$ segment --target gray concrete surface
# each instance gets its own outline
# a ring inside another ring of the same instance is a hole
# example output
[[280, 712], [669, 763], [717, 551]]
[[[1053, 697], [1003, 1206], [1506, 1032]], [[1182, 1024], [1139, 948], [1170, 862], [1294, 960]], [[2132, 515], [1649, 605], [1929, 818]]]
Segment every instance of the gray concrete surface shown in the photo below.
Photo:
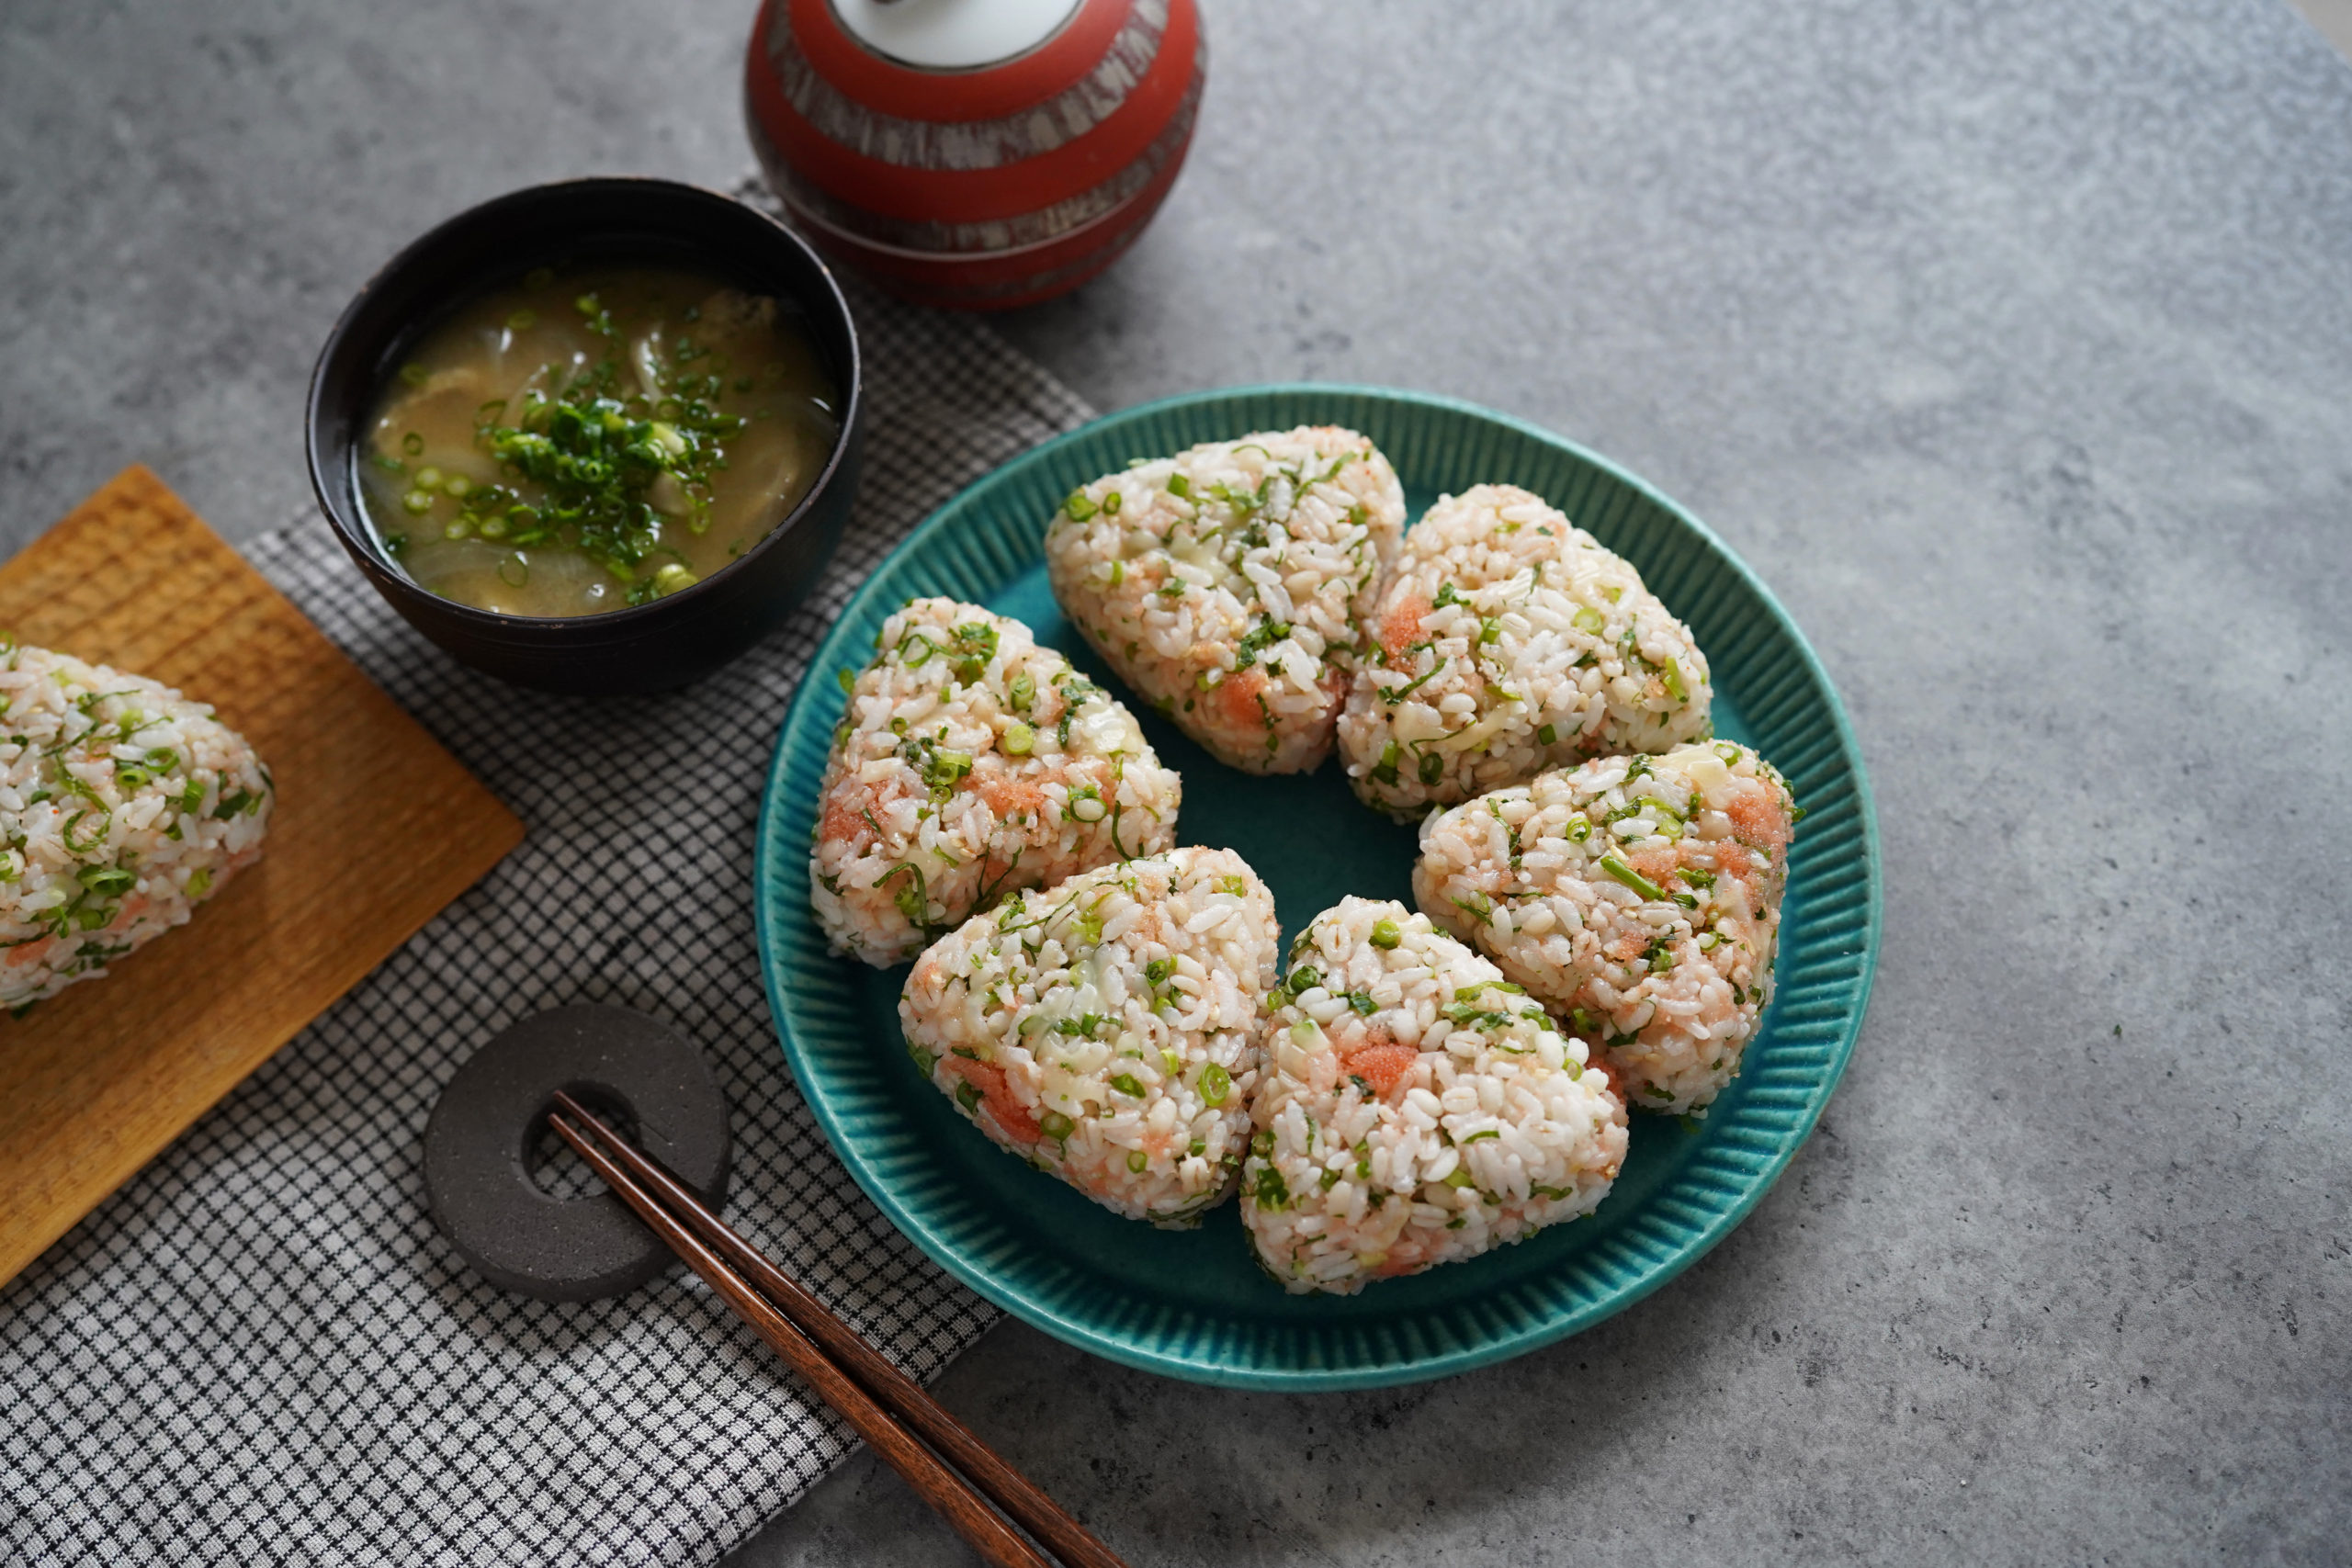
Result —
[[2352, 0], [2294, 0], [2294, 5], [2341, 51], [2352, 56]]
[[[1142, 1565], [1795, 1562], [2341, 1562], [2352, 1540], [2352, 861], [2331, 803], [2352, 769], [2352, 70], [2275, 0], [1496, 4], [1209, 0], [1214, 75], [1192, 168], [1139, 252], [1080, 297], [1006, 321], [1009, 336], [1105, 407], [1192, 387], [1294, 376], [1392, 382], [1473, 397], [1589, 441], [1690, 503], [1756, 565], [1810, 633], [1851, 706], [1877, 787], [1889, 876], [1884, 963], [1854, 1066], [1817, 1136], [1743, 1230], [1672, 1287], [1592, 1333], [1500, 1370], [1396, 1393], [1282, 1399], [1195, 1389], [1123, 1371], [1007, 1325], [949, 1371], [942, 1396]], [[275, 524], [302, 502], [298, 405], [313, 347], [352, 285], [412, 231], [476, 197], [542, 176], [618, 168], [726, 180], [744, 161], [731, 83], [749, 5], [368, 7], [192, 0], [134, 6], [11, 0], [0, 31], [0, 543], [20, 543], [128, 458], [144, 458], [232, 532]], [[741, 1566], [967, 1560], [893, 1476], [861, 1457], [739, 1553]]]

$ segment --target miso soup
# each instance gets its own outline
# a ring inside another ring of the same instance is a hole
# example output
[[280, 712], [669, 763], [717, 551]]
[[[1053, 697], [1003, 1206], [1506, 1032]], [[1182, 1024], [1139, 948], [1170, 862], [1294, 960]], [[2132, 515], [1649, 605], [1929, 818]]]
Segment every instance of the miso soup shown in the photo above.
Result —
[[463, 604], [518, 615], [565, 616], [600, 614], [674, 593], [725, 567], [774, 528], [801, 499], [822, 468], [839, 434], [838, 390], [792, 308], [688, 272], [645, 265], [535, 270], [515, 286], [470, 301], [421, 339], [383, 393], [361, 467], [363, 501], [388, 555], [424, 589]]

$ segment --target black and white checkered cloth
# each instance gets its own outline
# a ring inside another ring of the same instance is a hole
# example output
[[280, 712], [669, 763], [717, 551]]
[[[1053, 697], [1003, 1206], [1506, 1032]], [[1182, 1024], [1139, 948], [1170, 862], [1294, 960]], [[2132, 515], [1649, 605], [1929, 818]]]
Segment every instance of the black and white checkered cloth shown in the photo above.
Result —
[[0, 1293], [0, 1558], [12, 1562], [710, 1563], [806, 1490], [854, 1438], [683, 1269], [616, 1301], [558, 1306], [507, 1295], [469, 1275], [427, 1217], [421, 1138], [435, 1098], [458, 1064], [499, 1030], [543, 1008], [581, 1001], [618, 1003], [668, 1020], [706, 1051], [734, 1115], [730, 1221], [918, 1377], [931, 1378], [993, 1321], [994, 1310], [932, 1267], [877, 1214], [831, 1153], [785, 1068], [755, 963], [750, 876], [760, 792], [786, 703], [820, 634], [887, 548], [966, 482], [1090, 414], [1070, 392], [982, 328], [856, 295], [871, 417], [858, 507], [822, 588], [784, 632], [690, 692], [662, 698], [574, 701], [529, 694], [461, 670], [392, 615], [313, 517], [260, 540], [250, 552], [263, 571], [526, 821], [521, 847]]

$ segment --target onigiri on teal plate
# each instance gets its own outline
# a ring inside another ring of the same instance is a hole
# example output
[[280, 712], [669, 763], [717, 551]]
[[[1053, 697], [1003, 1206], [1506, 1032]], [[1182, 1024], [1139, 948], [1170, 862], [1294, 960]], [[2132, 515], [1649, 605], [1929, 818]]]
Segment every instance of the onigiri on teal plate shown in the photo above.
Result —
[[767, 993], [790, 1069], [820, 1125], [859, 1185], [906, 1235], [955, 1277], [1039, 1329], [1098, 1355], [1176, 1378], [1215, 1384], [1306, 1391], [1375, 1387], [1444, 1376], [1521, 1355], [1593, 1325], [1666, 1285], [1730, 1233], [1762, 1199], [1811, 1132], [1844, 1070], [1861, 1022], [1880, 942], [1881, 874], [1875, 825], [1860, 757], [1839, 699], [1804, 637], [1762, 582], [1703, 525], [1635, 477], [1557, 435], [1463, 402], [1380, 389], [1288, 386], [1186, 395], [1104, 418], [1032, 450], [976, 483], [921, 525], [854, 595], [808, 668], [862, 667], [883, 620], [911, 596], [949, 595], [1018, 619], [1130, 705], [1161, 761], [1183, 774], [1178, 842], [1237, 850], [1274, 891], [1285, 941], [1347, 894], [1411, 902], [1416, 837], [1355, 801], [1336, 758], [1308, 775], [1253, 777], [1221, 764], [1123, 687], [1066, 621], [1046, 585], [1045, 527], [1072, 489], [1130, 462], [1257, 431], [1336, 423], [1366, 434], [1391, 461], [1406, 490], [1408, 525], [1439, 497], [1489, 481], [1532, 490], [1625, 558], [1692, 633], [1712, 665], [1715, 732], [1753, 746], [1782, 772], [1806, 814], [1790, 855], [1773, 1000], [1735, 1079], [1701, 1121], [1636, 1114], [1619, 1179], [1593, 1214], [1476, 1257], [1342, 1295], [1289, 1293], [1260, 1269], [1231, 1202], [1190, 1232], [1167, 1232], [1121, 1217], [1001, 1150], [964, 1120], [903, 1048], [896, 1004], [907, 974], [831, 955], [809, 901], [808, 848], [842, 693], [831, 680], [805, 679], [786, 719], [767, 786], [757, 852], [756, 912]]

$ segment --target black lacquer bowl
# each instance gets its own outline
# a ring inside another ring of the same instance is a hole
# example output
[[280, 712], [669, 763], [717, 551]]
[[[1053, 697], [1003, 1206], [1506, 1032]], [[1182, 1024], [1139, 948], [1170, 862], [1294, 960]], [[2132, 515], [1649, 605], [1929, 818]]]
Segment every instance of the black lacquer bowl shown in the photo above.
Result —
[[[747, 206], [703, 188], [652, 178], [602, 177], [537, 186], [493, 199], [446, 221], [401, 252], [361, 289], [330, 333], [312, 376], [306, 416], [311, 478], [322, 510], [360, 571], [404, 618], [461, 662], [522, 686], [582, 695], [675, 690], [714, 671], [775, 629], [816, 585], [834, 549], [854, 502], [862, 421], [861, 364], [851, 312], [824, 263], [796, 235]], [[374, 402], [413, 344], [447, 310], [537, 265], [615, 259], [688, 266], [747, 289], [794, 303], [841, 392], [841, 433], [817, 480], [789, 514], [740, 558], [691, 587], [642, 605], [576, 617], [520, 616], [463, 605], [424, 590], [388, 558], [361, 506], [357, 469]]]

